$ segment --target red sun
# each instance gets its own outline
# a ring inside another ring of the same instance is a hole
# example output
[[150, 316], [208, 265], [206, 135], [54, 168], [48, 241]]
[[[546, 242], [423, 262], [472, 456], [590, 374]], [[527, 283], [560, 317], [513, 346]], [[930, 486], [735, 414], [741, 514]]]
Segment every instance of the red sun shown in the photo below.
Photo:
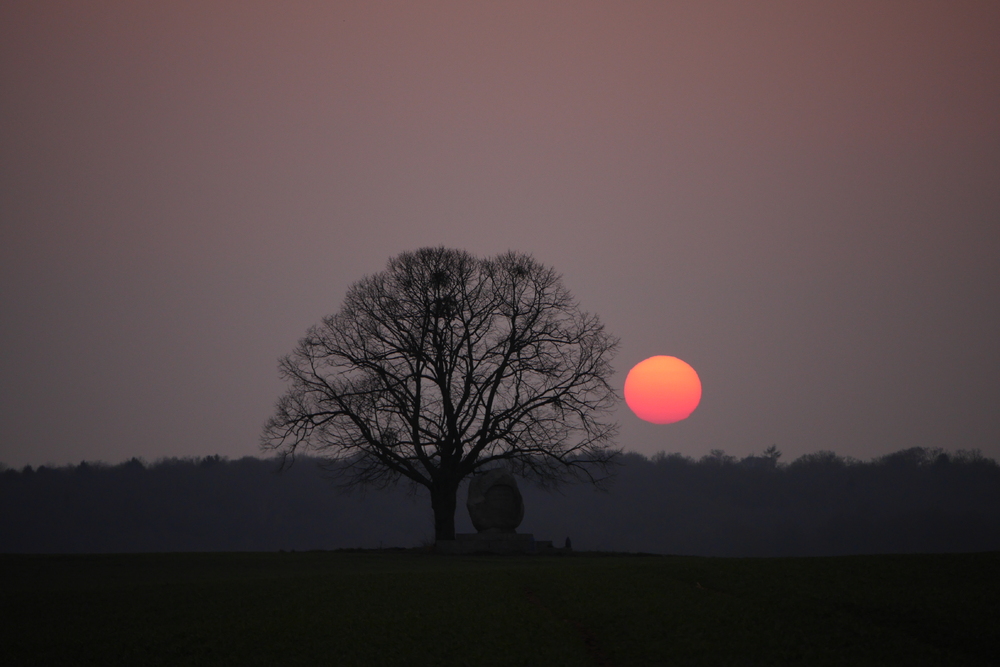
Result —
[[702, 393], [701, 381], [693, 368], [685, 362], [675, 357], [659, 355], [648, 358], [635, 365], [628, 374], [624, 387], [625, 400], [630, 408], [640, 419], [657, 424], [669, 424], [685, 419], [695, 410], [700, 401]]

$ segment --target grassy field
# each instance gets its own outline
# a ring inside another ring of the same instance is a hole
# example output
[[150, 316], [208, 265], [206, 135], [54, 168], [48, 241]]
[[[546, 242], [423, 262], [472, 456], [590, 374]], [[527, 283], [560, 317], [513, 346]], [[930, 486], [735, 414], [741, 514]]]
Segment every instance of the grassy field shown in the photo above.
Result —
[[575, 665], [981, 665], [1000, 664], [1000, 553], [784, 559], [725, 559], [661, 556], [578, 554], [562, 557], [450, 557], [411, 552], [242, 553], [57, 556], [0, 555], [0, 654], [5, 665], [39, 664], [152, 665]]

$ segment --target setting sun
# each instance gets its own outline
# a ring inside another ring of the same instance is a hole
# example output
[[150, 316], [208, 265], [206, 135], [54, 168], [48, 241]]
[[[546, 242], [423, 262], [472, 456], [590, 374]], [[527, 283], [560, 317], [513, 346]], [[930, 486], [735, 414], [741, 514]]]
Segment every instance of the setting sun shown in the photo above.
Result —
[[702, 393], [701, 381], [693, 368], [682, 360], [671, 356], [658, 355], [649, 358], [635, 365], [628, 374], [624, 387], [624, 393], [627, 404], [640, 419], [657, 424], [668, 424], [686, 419], [698, 406]]

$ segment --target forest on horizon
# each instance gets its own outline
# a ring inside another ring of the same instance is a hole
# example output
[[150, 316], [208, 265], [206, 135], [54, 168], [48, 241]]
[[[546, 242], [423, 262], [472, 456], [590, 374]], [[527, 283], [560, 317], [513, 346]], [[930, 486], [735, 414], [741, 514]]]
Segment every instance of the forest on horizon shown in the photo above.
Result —
[[[570, 536], [575, 549], [717, 556], [808, 556], [883, 553], [966, 552], [1000, 550], [1000, 464], [976, 451], [911, 448], [864, 462], [821, 451], [784, 464], [775, 448], [740, 459], [717, 450], [697, 460], [678, 454], [624, 454], [616, 475], [605, 490], [582, 484], [565, 485], [552, 492], [520, 480], [526, 516], [518, 531], [561, 545]], [[150, 463], [135, 458], [116, 465], [87, 462], [68, 466], [13, 469], [0, 465], [0, 553], [71, 553], [318, 550], [420, 546], [433, 542], [433, 518], [426, 492], [401, 485], [387, 490], [337, 491], [317, 459], [302, 457], [280, 473], [278, 460], [247, 457], [236, 460], [212, 456], [190, 459], [165, 459]], [[462, 486], [456, 518], [458, 532], [472, 532]]]

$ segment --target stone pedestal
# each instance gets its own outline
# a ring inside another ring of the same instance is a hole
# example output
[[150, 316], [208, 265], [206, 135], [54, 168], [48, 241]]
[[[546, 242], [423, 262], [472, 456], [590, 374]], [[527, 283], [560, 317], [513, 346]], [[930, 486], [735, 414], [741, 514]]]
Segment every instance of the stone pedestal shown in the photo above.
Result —
[[555, 551], [551, 541], [536, 541], [532, 534], [521, 534], [512, 532], [484, 531], [479, 533], [469, 534], [456, 534], [456, 540], [441, 540], [436, 542], [435, 551], [439, 553], [452, 554], [470, 554], [479, 553], [502, 554], [537, 554]]

